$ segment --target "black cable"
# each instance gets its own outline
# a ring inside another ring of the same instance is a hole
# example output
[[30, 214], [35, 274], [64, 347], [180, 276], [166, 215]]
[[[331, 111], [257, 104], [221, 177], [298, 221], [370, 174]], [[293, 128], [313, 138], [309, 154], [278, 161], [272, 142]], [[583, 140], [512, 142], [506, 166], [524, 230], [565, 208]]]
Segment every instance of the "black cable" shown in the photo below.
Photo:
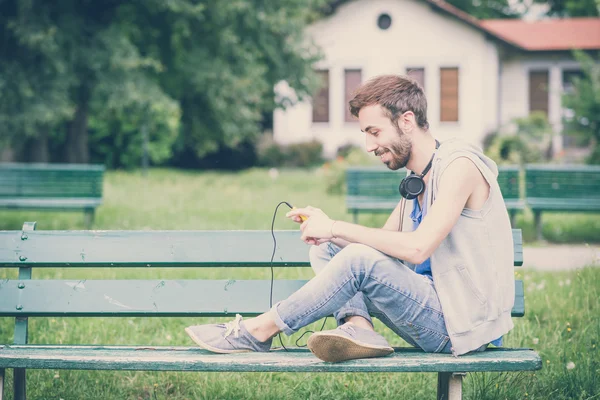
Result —
[[[273, 261], [277, 246], [276, 239], [274, 233], [274, 225], [278, 209], [282, 204], [286, 204], [290, 209], [294, 208], [288, 202], [282, 201], [276, 206], [273, 217], [271, 227], [271, 232], [273, 240], [273, 250], [270, 262], [271, 279], [270, 286], [270, 296], [269, 300], [270, 308], [271, 309], [273, 305], [273, 294], [274, 276]], [[288, 350], [283, 343], [283, 342], [279, 332], [277, 335], [281, 345], [287, 353]]]
[[[291, 204], [285, 201], [281, 201], [276, 207], [273, 216], [271, 227], [271, 232], [273, 240], [273, 250], [270, 262], [271, 279], [270, 286], [270, 296], [269, 300], [270, 308], [271, 309], [273, 305], [273, 295], [274, 275], [273, 262], [277, 246], [276, 238], [274, 234], [274, 225], [278, 209], [283, 204], [285, 204], [291, 209], [295, 208]], [[298, 344], [299, 340], [307, 333], [314, 333], [314, 331], [309, 330], [305, 332], [297, 339], [295, 343], [297, 347], [306, 347], [306, 345], [302, 346]], [[281, 345], [287, 353], [288, 350], [283, 343], [279, 332], [278, 337]], [[323, 330], [328, 317], [326, 317], [320, 330], [321, 331]]]

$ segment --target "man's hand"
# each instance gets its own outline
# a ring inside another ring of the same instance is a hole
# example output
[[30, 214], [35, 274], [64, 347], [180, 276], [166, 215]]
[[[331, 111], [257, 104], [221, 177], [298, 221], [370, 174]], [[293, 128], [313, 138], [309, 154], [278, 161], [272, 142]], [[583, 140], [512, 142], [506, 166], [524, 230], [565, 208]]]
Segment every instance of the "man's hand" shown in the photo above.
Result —
[[[301, 239], [308, 244], [318, 245], [325, 242], [330, 241], [333, 237], [332, 229], [335, 221], [331, 219], [320, 209], [309, 206], [308, 207], [295, 209], [287, 213], [286, 217], [290, 218], [296, 222], [301, 223], [300, 229], [302, 233]], [[307, 218], [303, 223], [301, 217], [301, 215]]]

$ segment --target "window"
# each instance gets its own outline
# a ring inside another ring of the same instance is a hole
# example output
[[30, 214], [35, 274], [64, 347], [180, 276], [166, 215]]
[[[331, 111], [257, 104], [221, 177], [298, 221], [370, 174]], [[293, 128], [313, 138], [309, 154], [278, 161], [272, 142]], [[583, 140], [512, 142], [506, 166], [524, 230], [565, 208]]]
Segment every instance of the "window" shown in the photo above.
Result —
[[458, 68], [441, 68], [440, 73], [440, 121], [445, 122], [458, 122], [459, 111], [458, 107], [459, 103], [459, 72]]
[[316, 94], [313, 98], [313, 122], [329, 122], [329, 70], [320, 70], [316, 72], [321, 81], [321, 85]]
[[425, 87], [424, 82], [425, 84], [424, 78], [425, 80], [425, 69], [423, 68], [407, 68], [406, 72], [407, 76], [411, 77], [413, 79], [418, 82], [420, 86], [424, 89]]
[[351, 122], [356, 121], [350, 112], [349, 101], [351, 100], [353, 92], [359, 87], [362, 81], [362, 71], [359, 69], [347, 69], [344, 71], [345, 79], [345, 100], [344, 104], [345, 112], [345, 122]]
[[391, 26], [392, 20], [390, 15], [385, 13], [379, 15], [377, 22], [378, 27], [382, 30], [387, 30]]
[[548, 91], [549, 75], [548, 70], [529, 71], [529, 108], [530, 112], [535, 111], [541, 111], [548, 115], [549, 105], [549, 95]]

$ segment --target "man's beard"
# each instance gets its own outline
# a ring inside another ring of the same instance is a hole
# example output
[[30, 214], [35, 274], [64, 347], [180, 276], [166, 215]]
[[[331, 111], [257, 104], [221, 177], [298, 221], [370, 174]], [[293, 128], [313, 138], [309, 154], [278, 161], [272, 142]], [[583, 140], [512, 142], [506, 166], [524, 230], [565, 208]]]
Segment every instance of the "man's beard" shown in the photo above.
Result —
[[387, 149], [391, 154], [391, 160], [386, 162], [385, 163], [388, 168], [392, 170], [397, 170], [405, 167], [410, 159], [412, 148], [412, 143], [408, 136], [398, 129], [399, 137], [397, 141], [389, 146]]

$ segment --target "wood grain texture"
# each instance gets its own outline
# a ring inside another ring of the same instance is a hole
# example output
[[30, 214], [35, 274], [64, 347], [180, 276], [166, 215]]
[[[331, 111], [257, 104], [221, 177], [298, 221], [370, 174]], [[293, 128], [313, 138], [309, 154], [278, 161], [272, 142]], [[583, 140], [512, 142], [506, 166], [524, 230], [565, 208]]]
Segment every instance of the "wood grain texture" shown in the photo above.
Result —
[[[270, 280], [235, 280], [6, 280], [0, 281], [0, 316], [173, 316], [199, 317], [204, 316], [251, 315], [256, 315], [270, 310]], [[273, 286], [273, 304], [288, 297], [302, 287], [308, 281], [304, 280], [275, 280]], [[522, 316], [524, 312], [524, 295], [522, 281], [516, 281], [514, 316]]]
[[515, 371], [536, 370], [541, 368], [541, 359], [534, 351], [527, 349], [489, 349], [485, 351], [457, 357], [447, 354], [433, 354], [414, 349], [398, 348], [394, 354], [383, 358], [354, 360], [341, 363], [327, 363], [320, 360], [306, 349], [275, 350], [265, 353], [214, 354], [198, 348], [176, 347], [81, 346], [28, 346], [0, 346], [0, 368], [18, 367], [25, 368], [65, 369], [125, 370], [168, 371], [203, 371], [260, 372], [464, 372], [487, 371]]
[[[150, 267], [210, 267], [221, 266], [240, 267], [268, 265], [273, 251], [273, 239], [270, 231], [39, 231], [27, 232], [26, 237], [19, 231], [0, 231], [0, 267]], [[308, 246], [300, 240], [300, 231], [275, 231], [277, 246], [273, 263], [277, 267], [294, 266], [309, 266]], [[522, 265], [522, 239], [520, 230], [513, 230], [513, 237], [515, 253], [515, 265]]]

